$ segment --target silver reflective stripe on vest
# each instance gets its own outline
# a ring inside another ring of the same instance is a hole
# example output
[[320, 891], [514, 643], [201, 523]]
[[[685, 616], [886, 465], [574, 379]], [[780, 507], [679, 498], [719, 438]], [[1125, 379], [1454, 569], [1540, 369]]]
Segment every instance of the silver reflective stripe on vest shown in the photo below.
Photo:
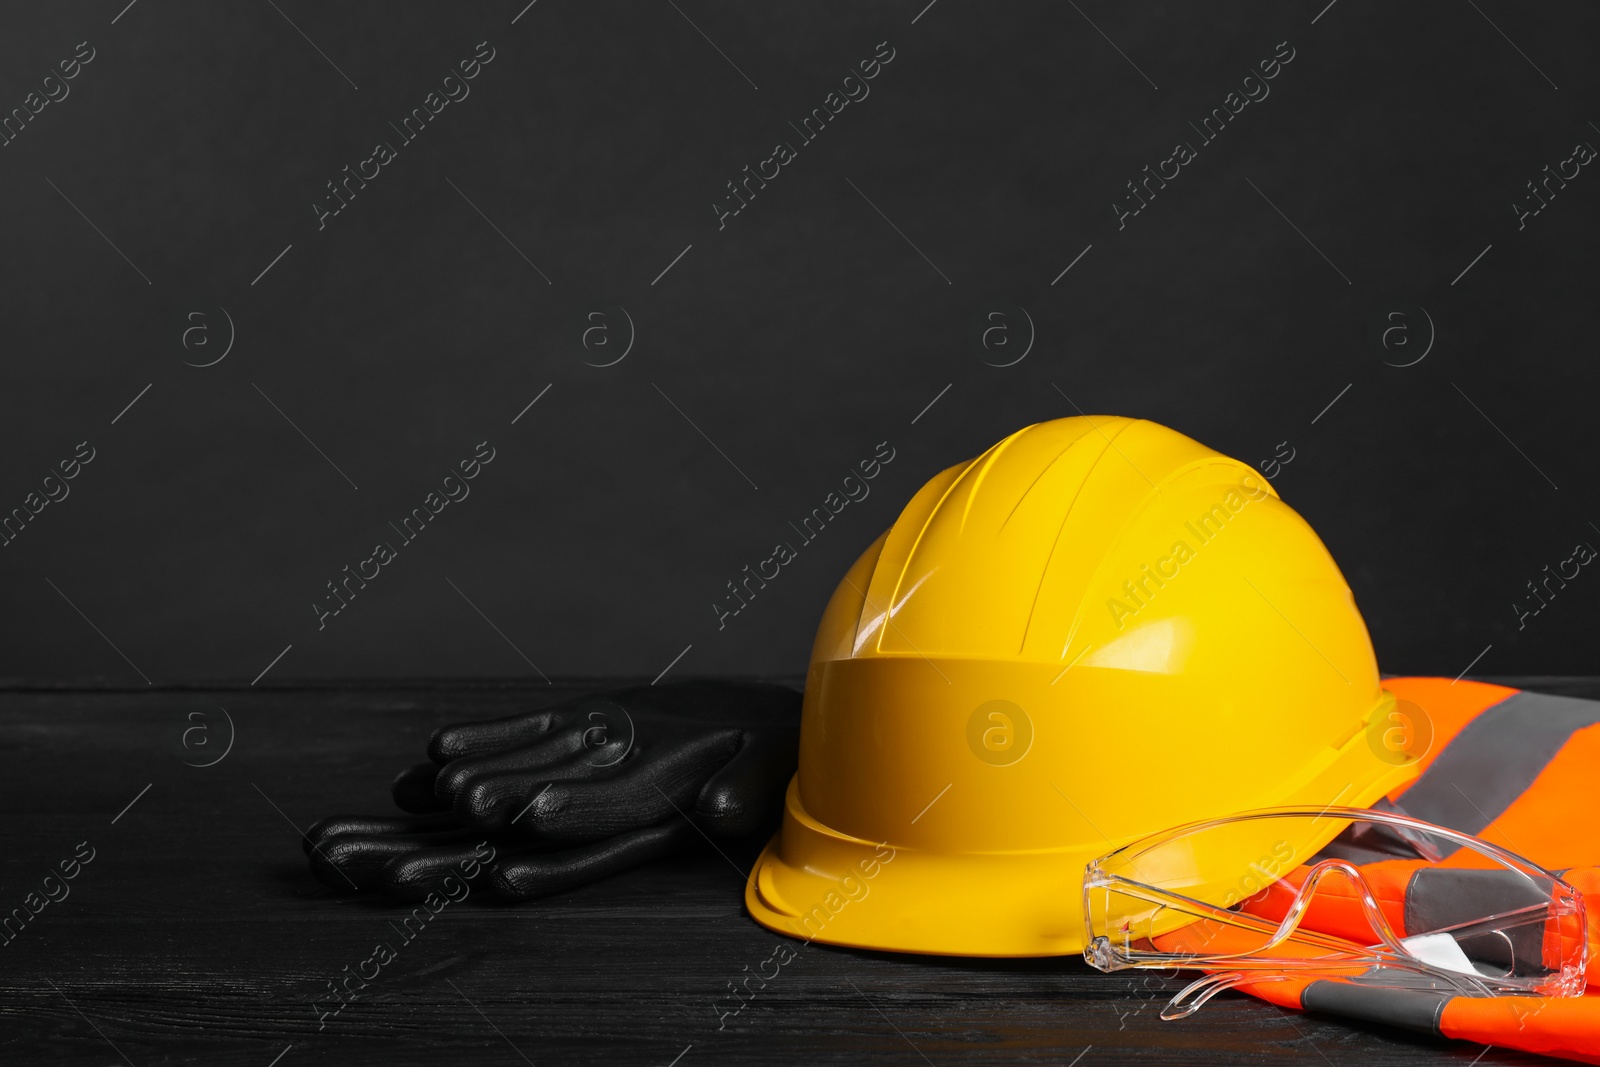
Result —
[[1477, 836], [1527, 790], [1575, 731], [1600, 723], [1600, 702], [1567, 697], [1519, 692], [1484, 710], [1453, 738], [1419, 779], [1400, 797], [1399, 808], [1412, 817]]
[[1446, 1003], [1456, 994], [1452, 991], [1437, 992], [1378, 984], [1364, 984], [1363, 979], [1374, 982], [1390, 981], [1374, 971], [1353, 981], [1322, 980], [1310, 982], [1302, 992], [1301, 1003], [1304, 1010], [1328, 1013], [1437, 1035], [1441, 1033], [1439, 1021]]
[[1468, 870], [1425, 866], [1414, 873], [1407, 884], [1404, 907], [1405, 931], [1408, 937], [1440, 930], [1457, 929], [1455, 939], [1469, 960], [1511, 973], [1519, 967], [1541, 965], [1546, 928], [1543, 921], [1507, 922], [1509, 928], [1468, 937], [1457, 928], [1489, 916], [1509, 915], [1550, 902], [1549, 886], [1536, 883], [1516, 870]]

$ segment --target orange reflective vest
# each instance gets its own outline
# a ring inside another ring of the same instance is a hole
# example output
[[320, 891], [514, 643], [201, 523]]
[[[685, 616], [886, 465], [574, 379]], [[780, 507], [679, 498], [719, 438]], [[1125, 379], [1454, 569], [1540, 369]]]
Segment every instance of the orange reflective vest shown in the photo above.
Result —
[[[1491, 1045], [1600, 1064], [1600, 823], [1590, 803], [1600, 769], [1600, 702], [1532, 693], [1494, 685], [1437, 678], [1399, 678], [1384, 683], [1396, 696], [1421, 708], [1425, 721], [1407, 725], [1433, 734], [1418, 777], [1389, 796], [1387, 806], [1424, 821], [1481, 837], [1560, 874], [1587, 897], [1587, 994], [1569, 998], [1458, 996], [1446, 991], [1363, 984], [1362, 976], [1306, 978], [1279, 975], [1242, 984], [1236, 988], [1283, 1007], [1330, 1013]], [[1437, 862], [1372, 856], [1361, 867], [1394, 930], [1405, 937], [1407, 916], [1417, 916], [1419, 930], [1455, 909], [1463, 920], [1481, 915], [1494, 890], [1483, 881], [1495, 873], [1472, 869], [1474, 859], [1465, 851]], [[1369, 940], [1370, 930], [1350, 887], [1332, 886], [1313, 900], [1303, 927], [1358, 940]], [[1226, 950], [1230, 930], [1207, 923], [1168, 935], [1173, 948], [1205, 945]], [[1248, 910], [1276, 919], [1292, 894], [1267, 892], [1245, 903]]]

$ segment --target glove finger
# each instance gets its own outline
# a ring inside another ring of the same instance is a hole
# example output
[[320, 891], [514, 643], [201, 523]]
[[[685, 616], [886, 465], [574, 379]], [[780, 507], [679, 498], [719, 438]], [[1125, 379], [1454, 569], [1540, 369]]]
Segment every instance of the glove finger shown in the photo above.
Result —
[[420, 901], [434, 893], [456, 902], [464, 898], [468, 889], [483, 885], [487, 880], [494, 862], [503, 852], [473, 831], [464, 840], [432, 847], [415, 848], [386, 858], [378, 875], [379, 887], [390, 897], [404, 901]]
[[441, 801], [435, 794], [435, 782], [440, 768], [432, 762], [423, 762], [401, 771], [391, 783], [391, 793], [395, 803], [401, 810], [416, 814], [444, 811], [448, 811], [449, 805]]
[[577, 841], [605, 838], [655, 824], [672, 815], [686, 815], [708, 778], [737, 752], [743, 732], [729, 729], [711, 731], [682, 741], [634, 749], [608, 778], [550, 781], [532, 793], [524, 813], [514, 820], [522, 831], [535, 839]]
[[437, 729], [429, 742], [428, 755], [433, 762], [441, 765], [457, 759], [488, 754], [505, 748], [522, 746], [534, 742], [561, 724], [564, 718], [560, 711], [552, 709], [521, 713], [497, 719], [450, 724]]
[[796, 772], [798, 757], [798, 727], [794, 729], [745, 734], [739, 751], [706, 782], [697, 799], [695, 809], [697, 820], [711, 833], [721, 836], [739, 836], [753, 832], [767, 822], [782, 800], [787, 784]]
[[657, 858], [676, 850], [698, 835], [687, 819], [677, 817], [657, 825], [636, 830], [579, 848], [512, 855], [495, 864], [488, 882], [498, 896], [508, 901], [522, 901], [558, 892], [594, 881]]
[[459, 828], [460, 824], [453, 815], [445, 813], [438, 815], [412, 816], [378, 816], [339, 814], [326, 817], [314, 824], [302, 834], [302, 848], [308, 856], [328, 838], [341, 835], [356, 834], [368, 835], [387, 834], [407, 835], [428, 834]]
[[482, 836], [459, 827], [453, 830], [429, 834], [344, 834], [325, 838], [314, 846], [308, 861], [312, 874], [332, 889], [364, 891], [383, 888], [383, 871], [391, 860], [419, 850], [454, 844]]
[[484, 833], [503, 832], [519, 819], [533, 797], [551, 782], [609, 776], [618, 773], [614, 765], [595, 766], [591, 754], [570, 756], [566, 761], [532, 769], [483, 774], [467, 780], [467, 784], [454, 796], [453, 811], [459, 821]]
[[541, 742], [475, 757], [467, 757], [451, 761], [438, 769], [434, 787], [436, 798], [451, 805], [479, 779], [514, 772], [540, 771], [586, 755], [590, 766], [601, 767], [618, 761], [625, 752], [618, 740], [603, 741], [604, 735], [581, 722], [554, 730]]
[[539, 711], [515, 715], [499, 719], [455, 724], [437, 730], [429, 746], [429, 757], [440, 765], [457, 759], [482, 756], [508, 749], [535, 744], [565, 726], [576, 726], [592, 748], [626, 734], [631, 738], [632, 720], [623, 703], [611, 696], [602, 695], [582, 698]]

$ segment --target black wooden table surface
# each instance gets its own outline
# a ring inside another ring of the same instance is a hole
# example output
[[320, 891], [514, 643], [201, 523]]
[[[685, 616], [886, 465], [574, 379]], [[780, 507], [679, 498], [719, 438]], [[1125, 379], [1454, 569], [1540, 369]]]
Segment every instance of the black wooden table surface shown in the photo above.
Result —
[[[666, 861], [525, 906], [492, 906], [476, 896], [444, 909], [408, 942], [395, 929], [405, 909], [327, 890], [306, 873], [298, 832], [331, 811], [387, 811], [391, 775], [418, 757], [433, 726], [454, 718], [496, 715], [553, 701], [573, 688], [478, 685], [0, 693], [4, 762], [0, 860], [0, 916], [19, 908], [32, 917], [0, 946], [0, 1063], [13, 1064], [401, 1065], [838, 1063], [1239, 1064], [1510, 1064], [1554, 1061], [1282, 1011], [1238, 994], [1222, 994], [1189, 1021], [1160, 1022], [1158, 1008], [1183, 983], [1094, 972], [1076, 958], [1021, 961], [902, 957], [786, 941], [799, 954], [750, 1001], [734, 999], [729, 985], [760, 969], [780, 940], [744, 915], [741, 887], [757, 844]], [[385, 941], [397, 955], [335, 1016], [327, 984], [358, 968]], [[1522, 685], [1571, 695], [1600, 696], [1600, 681], [1535, 679]], [[71, 882], [51, 881], [52, 899], [32, 915], [49, 873], [92, 852]]]

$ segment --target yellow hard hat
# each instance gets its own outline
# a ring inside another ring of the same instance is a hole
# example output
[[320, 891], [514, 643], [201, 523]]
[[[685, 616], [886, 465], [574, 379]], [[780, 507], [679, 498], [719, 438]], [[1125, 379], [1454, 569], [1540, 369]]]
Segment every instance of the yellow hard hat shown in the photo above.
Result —
[[1377, 743], [1396, 701], [1381, 685], [1370, 639], [1342, 575], [1311, 527], [1252, 468], [1149, 421], [1087, 415], [1032, 425], [930, 480], [846, 574], [823, 613], [806, 682], [798, 772], [789, 786], [781, 829], [756, 862], [746, 886], [746, 903], [758, 923], [793, 937], [871, 949], [979, 956], [1075, 954], [1084, 948], [1080, 887], [1085, 864], [1118, 846], [1181, 823], [1270, 806], [1368, 805], [1415, 775], [1417, 757]]

